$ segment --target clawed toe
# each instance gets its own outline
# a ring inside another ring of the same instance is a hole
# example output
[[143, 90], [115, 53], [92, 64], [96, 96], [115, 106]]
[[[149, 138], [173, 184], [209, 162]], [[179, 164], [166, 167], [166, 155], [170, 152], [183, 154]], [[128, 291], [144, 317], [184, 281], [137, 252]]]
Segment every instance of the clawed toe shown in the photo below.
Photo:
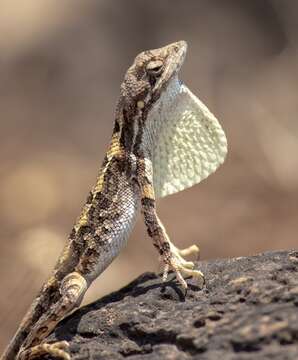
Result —
[[49, 344], [47, 343], [43, 343], [34, 347], [30, 348], [27, 350], [25, 350], [19, 355], [18, 360], [32, 360], [44, 355], [48, 354], [54, 357], [64, 360], [71, 360], [71, 357], [68, 352], [69, 348], [69, 343], [66, 341], [60, 341], [53, 343]]
[[205, 280], [204, 276], [202, 272], [198, 270], [194, 270], [195, 265], [192, 261], [187, 261], [182, 257], [191, 254], [199, 254], [199, 248], [195, 245], [192, 246], [186, 249], [180, 250], [170, 243], [170, 254], [167, 254], [163, 259], [165, 265], [163, 275], [163, 281], [166, 281], [168, 274], [169, 270], [174, 270], [177, 279], [181, 285], [186, 291], [187, 287], [187, 284], [183, 276], [190, 276], [198, 280], [198, 285], [201, 289], [204, 286]]
[[203, 273], [201, 271], [197, 270], [190, 270], [190, 272], [187, 268], [187, 272], [185, 269], [182, 269], [182, 273], [183, 272], [188, 276], [190, 276], [196, 279], [199, 287], [202, 289], [205, 283], [205, 277]]
[[53, 343], [52, 346], [53, 348], [62, 350], [67, 351], [69, 350], [69, 343], [66, 341], [61, 341], [59, 342]]
[[178, 250], [179, 253], [182, 257], [191, 255], [195, 255], [197, 259], [199, 259], [200, 251], [199, 247], [197, 245], [193, 245], [189, 247], [184, 249]]

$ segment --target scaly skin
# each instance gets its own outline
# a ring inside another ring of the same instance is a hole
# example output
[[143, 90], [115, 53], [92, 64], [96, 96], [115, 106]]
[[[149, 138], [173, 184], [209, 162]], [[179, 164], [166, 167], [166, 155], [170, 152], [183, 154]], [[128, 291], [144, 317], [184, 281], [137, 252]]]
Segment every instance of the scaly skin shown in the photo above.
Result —
[[3, 360], [27, 360], [48, 354], [67, 360], [71, 358], [66, 341], [50, 344], [43, 343], [44, 339], [73, 308], [79, 306], [86, 291], [92, 282], [111, 262], [118, 254], [125, 244], [135, 222], [137, 212], [141, 207], [148, 233], [159, 253], [165, 267], [164, 281], [169, 270], [174, 270], [178, 280], [185, 289], [188, 287], [182, 275], [197, 277], [202, 285], [203, 273], [193, 269], [193, 263], [184, 260], [182, 256], [199, 252], [195, 245], [187, 249], [180, 251], [171, 243], [163, 225], [157, 216], [153, 183], [152, 155], [158, 130], [158, 121], [149, 115], [154, 106], [162, 106], [161, 95], [167, 92], [168, 86], [177, 74], [184, 60], [186, 52], [186, 43], [182, 41], [161, 48], [140, 53], [128, 70], [121, 86], [120, 98], [116, 109], [115, 124], [111, 142], [95, 185], [90, 192], [81, 214], [73, 228], [67, 242], [50, 278], [43, 286], [21, 324], [15, 336], [1, 358]]

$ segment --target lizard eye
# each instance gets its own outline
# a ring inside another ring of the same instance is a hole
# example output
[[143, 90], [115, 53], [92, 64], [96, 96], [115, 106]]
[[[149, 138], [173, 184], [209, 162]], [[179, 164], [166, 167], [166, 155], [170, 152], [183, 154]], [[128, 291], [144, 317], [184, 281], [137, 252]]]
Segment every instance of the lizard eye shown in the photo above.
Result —
[[152, 76], [157, 77], [161, 75], [163, 68], [163, 62], [160, 60], [154, 60], [156, 61], [151, 61], [147, 64], [146, 69], [146, 70], [149, 75], [154, 75]]

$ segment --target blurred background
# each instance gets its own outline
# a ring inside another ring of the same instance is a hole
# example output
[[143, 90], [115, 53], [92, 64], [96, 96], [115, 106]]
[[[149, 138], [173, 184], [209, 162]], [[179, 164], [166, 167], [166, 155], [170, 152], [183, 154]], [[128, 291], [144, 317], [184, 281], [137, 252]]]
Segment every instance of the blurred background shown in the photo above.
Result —
[[[0, 233], [0, 352], [11, 337], [37, 291], [50, 272], [95, 179], [111, 135], [115, 105], [124, 73], [140, 51], [161, 46], [182, 39], [189, 43], [189, 52], [180, 77], [219, 119], [226, 132], [229, 145], [229, 155], [224, 165], [206, 181], [183, 192], [164, 199], [158, 203], [159, 214], [175, 244], [181, 247], [196, 243], [201, 247], [201, 259], [250, 255], [267, 250], [297, 248], [298, 176], [298, 97], [298, 24], [297, 20], [298, 2], [261, 0], [214, 0], [160, 1], [130, 0], [122, 1], [92, 0], [0, 0], [0, 130]], [[84, 302], [89, 302], [124, 285], [142, 272], [158, 270], [157, 254], [140, 218], [126, 249], [107, 271], [93, 284]]]

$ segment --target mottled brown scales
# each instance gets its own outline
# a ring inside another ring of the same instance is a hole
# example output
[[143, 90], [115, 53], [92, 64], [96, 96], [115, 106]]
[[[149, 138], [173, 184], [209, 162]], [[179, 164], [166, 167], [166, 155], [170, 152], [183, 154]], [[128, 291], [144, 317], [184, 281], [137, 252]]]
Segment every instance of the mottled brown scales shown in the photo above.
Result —
[[[107, 201], [111, 199], [112, 193], [109, 188], [112, 182], [112, 177], [109, 182], [105, 182], [106, 177], [111, 175], [109, 174], [114, 171], [113, 167], [111, 166], [111, 162], [117, 158], [121, 158], [125, 152], [120, 144], [118, 130], [113, 135], [109, 148], [106, 154], [105, 159], [98, 177], [95, 185], [89, 195], [86, 203], [82, 210], [81, 214], [74, 227], [75, 232], [78, 233], [81, 228], [87, 226], [90, 222], [94, 216], [93, 215], [95, 207], [92, 203], [97, 200], [96, 197], [100, 197], [101, 193], [107, 193], [106, 197]], [[105, 206], [104, 201], [99, 208], [108, 208], [109, 204]], [[103, 189], [105, 183], [106, 185], [106, 190]]]
[[130, 114], [125, 111], [127, 110], [123, 110], [123, 117], [125, 122], [124, 123], [122, 127], [122, 129], [120, 137], [120, 141], [121, 145], [125, 148], [128, 153], [129, 153], [132, 151], [134, 132], [134, 126], [133, 122], [130, 122], [128, 118], [129, 115], [127, 114]]
[[[141, 207], [148, 232], [160, 254], [165, 267], [164, 279], [169, 269], [174, 270], [179, 281], [186, 288], [186, 283], [181, 273], [202, 278], [200, 271], [192, 270], [193, 264], [184, 260], [180, 251], [171, 243], [165, 230], [156, 213], [151, 154], [154, 146], [154, 133], [150, 135], [152, 140], [148, 141], [148, 134], [151, 128], [148, 115], [162, 94], [167, 91], [168, 84], [181, 68], [186, 52], [186, 43], [182, 41], [161, 48], [144, 52], [138, 55], [126, 74], [120, 89], [120, 98], [116, 108], [115, 123], [112, 138], [96, 183], [89, 194], [87, 200], [49, 279], [44, 285], [19, 327], [15, 336], [2, 356], [1, 360], [27, 360], [48, 354], [66, 360], [71, 359], [68, 342], [62, 341], [51, 344], [44, 343], [44, 339], [67, 314], [80, 304], [85, 292], [92, 282], [111, 262], [123, 248], [134, 225], [139, 208]], [[192, 247], [196, 253], [198, 248]]]

